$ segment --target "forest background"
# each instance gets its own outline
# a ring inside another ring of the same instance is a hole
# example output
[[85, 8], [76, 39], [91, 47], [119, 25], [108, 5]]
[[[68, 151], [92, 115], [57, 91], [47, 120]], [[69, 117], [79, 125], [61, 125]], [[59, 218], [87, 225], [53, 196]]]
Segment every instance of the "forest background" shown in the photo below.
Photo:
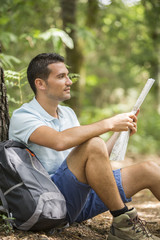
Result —
[[[26, 68], [30, 60], [36, 55], [43, 52], [57, 52], [65, 57], [74, 84], [72, 86], [72, 98], [63, 104], [71, 106], [76, 112], [79, 118], [81, 124], [88, 124], [119, 113], [131, 111], [131, 110], [148, 78], [154, 78], [156, 81], [141, 108], [138, 124], [138, 132], [130, 140], [128, 148], [128, 153], [135, 154], [156, 154], [160, 155], [160, 149], [159, 145], [160, 141], [160, 0], [58, 0], [1, 0], [0, 13], [0, 37], [1, 51], [0, 55], [1, 65], [4, 71], [4, 78], [7, 89], [7, 93], [9, 108], [9, 115], [22, 104], [32, 99], [33, 95], [27, 82], [26, 73]], [[106, 140], [110, 134], [106, 134], [102, 136]]]

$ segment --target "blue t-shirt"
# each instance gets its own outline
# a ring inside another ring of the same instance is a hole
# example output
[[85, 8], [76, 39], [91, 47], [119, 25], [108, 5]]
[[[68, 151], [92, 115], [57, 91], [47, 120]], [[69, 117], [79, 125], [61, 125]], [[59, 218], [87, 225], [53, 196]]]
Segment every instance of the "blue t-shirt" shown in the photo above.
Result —
[[53, 149], [41, 146], [31, 142], [29, 140], [30, 135], [40, 126], [48, 126], [58, 131], [63, 131], [63, 130], [77, 126], [79, 126], [79, 122], [74, 112], [71, 108], [64, 106], [58, 105], [58, 113], [59, 119], [55, 118], [46, 112], [34, 97], [33, 100], [28, 103], [23, 104], [20, 108], [14, 111], [10, 121], [9, 134], [9, 138], [23, 143], [33, 151], [39, 159], [49, 174], [54, 174], [55, 172], [66, 158], [72, 149], [68, 149], [63, 151], [57, 151]]

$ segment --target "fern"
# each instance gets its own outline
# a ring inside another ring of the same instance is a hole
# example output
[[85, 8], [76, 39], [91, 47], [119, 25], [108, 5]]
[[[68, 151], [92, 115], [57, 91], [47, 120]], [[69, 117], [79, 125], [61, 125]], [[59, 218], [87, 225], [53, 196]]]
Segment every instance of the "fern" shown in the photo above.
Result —
[[8, 95], [8, 97], [9, 101], [13, 101], [11, 102], [22, 104], [23, 102], [23, 96], [22, 87], [23, 87], [28, 83], [27, 80], [23, 80], [26, 78], [26, 68], [24, 68], [18, 72], [16, 71], [8, 70], [4, 71], [5, 77], [6, 86], [9, 87], [17, 86], [19, 90], [20, 96], [20, 97], [19, 101], [16, 101], [15, 99]]
[[15, 63], [19, 64], [21, 61], [17, 58], [13, 56], [4, 54], [1, 53], [0, 56], [0, 60], [1, 66], [2, 66], [7, 69], [8, 67], [8, 69], [11, 68], [12, 70], [13, 66], [12, 62]]

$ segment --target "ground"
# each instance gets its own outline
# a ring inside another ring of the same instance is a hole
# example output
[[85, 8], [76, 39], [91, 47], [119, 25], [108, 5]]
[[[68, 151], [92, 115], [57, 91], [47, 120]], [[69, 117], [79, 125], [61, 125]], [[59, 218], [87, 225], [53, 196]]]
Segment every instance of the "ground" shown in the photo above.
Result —
[[[68, 228], [56, 230], [54, 232], [50, 233], [39, 232], [35, 233], [31, 232], [25, 232], [16, 230], [12, 233], [5, 233], [4, 231], [0, 232], [0, 240], [70, 240], [76, 240], [80, 239], [87, 240], [102, 240], [107, 238], [107, 234], [112, 220], [110, 213], [106, 211], [106, 213], [101, 214], [92, 219], [86, 221], [80, 224], [76, 224]], [[160, 237], [160, 219], [159, 215], [160, 209], [160, 205], [159, 201], [155, 199], [151, 193], [147, 190], [143, 190], [135, 195], [132, 202], [126, 205], [130, 207], [134, 206], [136, 208], [141, 219], [145, 220], [150, 231], [156, 236]], [[117, 168], [133, 164], [136, 162], [146, 161], [151, 160], [155, 162], [160, 163], [160, 156], [136, 156], [128, 155], [125, 161], [121, 162], [114, 162], [113, 167]]]

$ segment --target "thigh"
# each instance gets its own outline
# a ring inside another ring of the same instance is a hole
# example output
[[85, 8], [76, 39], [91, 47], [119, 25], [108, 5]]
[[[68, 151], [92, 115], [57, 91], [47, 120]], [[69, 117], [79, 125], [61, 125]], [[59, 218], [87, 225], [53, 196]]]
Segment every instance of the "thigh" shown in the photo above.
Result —
[[[103, 154], [105, 154], [108, 156], [106, 145], [103, 140], [99, 137], [95, 137], [93, 138], [92, 138], [78, 146], [74, 148], [68, 156], [67, 159], [67, 163], [68, 167], [71, 171], [76, 177], [79, 181], [84, 183], [87, 184], [88, 182], [86, 178], [86, 163], [91, 154], [95, 154], [99, 153], [100, 149], [103, 149]], [[107, 162], [107, 157], [106, 160]]]

